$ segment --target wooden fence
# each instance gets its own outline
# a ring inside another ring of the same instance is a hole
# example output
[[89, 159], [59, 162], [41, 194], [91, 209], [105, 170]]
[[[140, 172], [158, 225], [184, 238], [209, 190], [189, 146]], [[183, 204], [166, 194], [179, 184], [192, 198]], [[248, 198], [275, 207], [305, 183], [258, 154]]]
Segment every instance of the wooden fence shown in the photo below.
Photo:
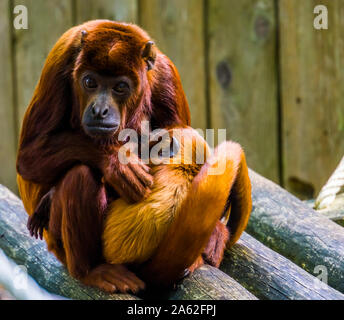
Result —
[[[249, 166], [266, 177], [283, 185], [289, 190], [302, 197], [312, 197], [326, 181], [344, 153], [344, 1], [340, 0], [118, 0], [0, 0], [0, 182], [16, 191], [15, 162], [18, 134], [23, 116], [40, 74], [46, 56], [58, 37], [71, 26], [90, 19], [103, 18], [137, 23], [148, 31], [162, 51], [166, 53], [178, 67], [191, 108], [193, 128], [227, 128], [228, 137], [241, 143], [246, 151]], [[319, 4], [327, 5], [329, 25], [328, 30], [317, 30], [313, 28], [314, 7]], [[20, 3], [28, 8], [28, 30], [16, 30], [13, 26], [13, 8]]]

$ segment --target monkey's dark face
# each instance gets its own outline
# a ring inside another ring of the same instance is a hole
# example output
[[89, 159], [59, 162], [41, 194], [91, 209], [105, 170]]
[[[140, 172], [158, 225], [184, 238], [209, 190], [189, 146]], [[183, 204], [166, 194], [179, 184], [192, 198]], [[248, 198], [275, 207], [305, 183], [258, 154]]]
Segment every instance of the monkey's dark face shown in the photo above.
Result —
[[[124, 128], [132, 128], [137, 129], [141, 120], [145, 117], [144, 111], [148, 114], [150, 99], [150, 88], [148, 82], [147, 72], [154, 67], [156, 52], [153, 42], [147, 39], [145, 34], [137, 35], [135, 30], [125, 32], [122, 28], [116, 29], [105, 23], [104, 28], [91, 31], [84, 30], [81, 34], [81, 48], [76, 58], [72, 76], [77, 95], [77, 100], [75, 104], [79, 107], [73, 109], [72, 122], [80, 121], [75, 125], [81, 124], [85, 133], [100, 140], [109, 141], [115, 141], [119, 131]], [[78, 111], [78, 116], [74, 113]]]
[[130, 97], [133, 91], [133, 83], [127, 76], [120, 76], [114, 77], [101, 75], [95, 72], [89, 71], [83, 72], [78, 80], [79, 91], [81, 96], [79, 98], [81, 106], [81, 122], [85, 133], [91, 136], [104, 137], [108, 137], [113, 136], [120, 127], [123, 110], [123, 106]]

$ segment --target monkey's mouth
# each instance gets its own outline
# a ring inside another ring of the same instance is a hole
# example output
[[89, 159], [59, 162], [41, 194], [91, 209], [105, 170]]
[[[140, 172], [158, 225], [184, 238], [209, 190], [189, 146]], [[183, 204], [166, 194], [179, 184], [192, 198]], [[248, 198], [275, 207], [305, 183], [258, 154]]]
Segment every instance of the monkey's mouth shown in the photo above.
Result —
[[85, 125], [84, 128], [85, 132], [90, 135], [93, 136], [108, 136], [112, 135], [117, 131], [119, 126], [116, 124], [109, 124], [103, 123], [101, 124], [93, 124]]

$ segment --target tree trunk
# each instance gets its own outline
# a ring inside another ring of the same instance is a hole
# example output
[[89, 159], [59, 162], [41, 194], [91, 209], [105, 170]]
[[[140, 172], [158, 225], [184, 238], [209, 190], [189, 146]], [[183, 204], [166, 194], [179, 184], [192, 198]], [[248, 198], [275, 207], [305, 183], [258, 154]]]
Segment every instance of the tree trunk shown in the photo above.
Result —
[[311, 274], [317, 275], [320, 273], [325, 276], [328, 274], [328, 284], [340, 292], [344, 293], [344, 228], [325, 217], [320, 213], [315, 211], [298, 199], [277, 185], [250, 170], [250, 175], [252, 186], [253, 210], [246, 231], [273, 250], [293, 261]]

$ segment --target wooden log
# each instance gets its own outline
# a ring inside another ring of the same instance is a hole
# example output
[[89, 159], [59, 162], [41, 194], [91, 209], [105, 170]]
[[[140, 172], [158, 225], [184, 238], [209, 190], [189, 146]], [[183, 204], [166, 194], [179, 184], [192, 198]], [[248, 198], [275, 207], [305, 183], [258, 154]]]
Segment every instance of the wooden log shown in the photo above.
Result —
[[[29, 275], [33, 277], [41, 287], [45, 288], [48, 292], [74, 299], [137, 299], [137, 297], [126, 294], [117, 294], [109, 295], [92, 288], [86, 287], [81, 284], [75, 279], [69, 276], [68, 272], [46, 248], [45, 242], [30, 237], [26, 226], [27, 216], [20, 200], [6, 188], [0, 185], [0, 246], [9, 258], [13, 259], [18, 264], [26, 267]], [[253, 295], [238, 283], [221, 271], [215, 268], [209, 266], [205, 266], [196, 271], [193, 275], [184, 279], [178, 286], [177, 291], [163, 292], [158, 296], [170, 299], [228, 299], [232, 300], [241, 299], [256, 299]]]
[[272, 182], [251, 171], [250, 176], [252, 183], [253, 210], [246, 231], [275, 251], [283, 255], [293, 261], [311, 274], [316, 274], [319, 268], [326, 268], [328, 276], [328, 284], [339, 291], [344, 293], [344, 229], [321, 214], [311, 209], [307, 205]]
[[291, 299], [306, 300], [344, 300], [344, 295], [308, 273], [289, 260], [265, 246], [247, 233], [243, 233], [241, 237], [231, 250], [226, 252], [220, 268], [238, 282], [260, 299], [279, 300], [287, 300]]

